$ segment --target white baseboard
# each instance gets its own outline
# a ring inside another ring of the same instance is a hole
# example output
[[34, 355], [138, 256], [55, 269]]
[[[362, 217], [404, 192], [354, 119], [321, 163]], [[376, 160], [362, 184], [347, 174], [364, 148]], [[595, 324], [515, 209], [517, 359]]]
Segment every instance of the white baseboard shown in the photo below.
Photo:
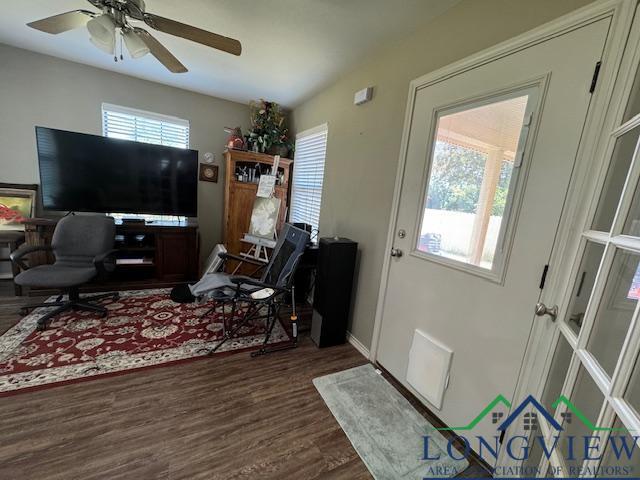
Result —
[[349, 332], [347, 330], [347, 341], [366, 358], [369, 359], [370, 354], [369, 349], [364, 346], [360, 341]]

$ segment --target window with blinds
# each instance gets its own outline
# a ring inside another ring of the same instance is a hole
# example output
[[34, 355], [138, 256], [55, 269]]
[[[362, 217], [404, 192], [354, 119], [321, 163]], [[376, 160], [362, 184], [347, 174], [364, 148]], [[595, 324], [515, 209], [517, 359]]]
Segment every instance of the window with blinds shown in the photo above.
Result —
[[[181, 148], [189, 148], [189, 121], [184, 119], [121, 106], [102, 103], [102, 120], [103, 136], [107, 137]], [[184, 217], [165, 215], [158, 215], [111, 213], [116, 218], [142, 218], [149, 221], [185, 221]]]
[[189, 121], [178, 118], [115, 105], [102, 104], [102, 115], [103, 135], [108, 137], [182, 148], [189, 148]]
[[318, 229], [322, 195], [328, 128], [326, 124], [300, 133], [296, 138], [290, 210], [289, 216], [290, 222], [298, 222], [310, 224], [317, 233]]

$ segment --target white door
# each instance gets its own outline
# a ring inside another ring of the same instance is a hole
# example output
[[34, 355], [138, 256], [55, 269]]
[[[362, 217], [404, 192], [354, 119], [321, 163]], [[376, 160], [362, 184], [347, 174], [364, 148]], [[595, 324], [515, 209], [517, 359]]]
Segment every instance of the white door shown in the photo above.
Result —
[[[512, 399], [534, 315], [533, 308], [539, 298], [542, 271], [549, 259], [590, 101], [590, 88], [595, 65], [600, 60], [610, 21], [603, 19], [418, 90], [412, 108], [393, 254], [404, 253], [391, 260], [376, 361], [420, 397], [420, 393], [406, 380], [410, 348], [417, 329], [453, 352], [449, 381], [440, 407], [422, 395], [423, 401], [449, 426], [465, 425], [498, 394]], [[473, 435], [494, 436], [496, 426], [487, 421], [475, 427]]]
[[[573, 229], [580, 238], [580, 245], [571, 269], [571, 284], [561, 300], [553, 348], [541, 397], [541, 401], [563, 428], [560, 433], [541, 418], [538, 431], [533, 433], [527, 466], [538, 469], [538, 477], [548, 471], [557, 477], [594, 476], [637, 478], [640, 474], [640, 452], [637, 447], [640, 432], [640, 70], [635, 64], [636, 73], [626, 107], [620, 110], [614, 122], [615, 128], [609, 134], [604, 156], [605, 175], [598, 185], [586, 194], [585, 205], [590, 205], [585, 223]], [[536, 436], [543, 438], [548, 448], [558, 436], [558, 455], [545, 455]], [[635, 58], [639, 39], [637, 29], [634, 40], [630, 40], [625, 54]], [[631, 455], [620, 454], [611, 446], [624, 444], [629, 446]], [[616, 88], [624, 89], [628, 79], [620, 75]], [[588, 459], [581, 439], [591, 441]], [[570, 454], [569, 443], [581, 446]], [[566, 398], [569, 402], [556, 402], [560, 398]], [[637, 16], [633, 27], [640, 26]]]

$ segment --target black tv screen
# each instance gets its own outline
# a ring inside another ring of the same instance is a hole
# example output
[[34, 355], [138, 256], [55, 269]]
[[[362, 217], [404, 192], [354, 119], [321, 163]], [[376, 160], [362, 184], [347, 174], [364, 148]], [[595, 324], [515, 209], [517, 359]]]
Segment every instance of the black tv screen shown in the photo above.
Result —
[[195, 217], [197, 213], [198, 151], [150, 144], [40, 127], [36, 127], [36, 134], [43, 208], [52, 210], [71, 211], [177, 215]]

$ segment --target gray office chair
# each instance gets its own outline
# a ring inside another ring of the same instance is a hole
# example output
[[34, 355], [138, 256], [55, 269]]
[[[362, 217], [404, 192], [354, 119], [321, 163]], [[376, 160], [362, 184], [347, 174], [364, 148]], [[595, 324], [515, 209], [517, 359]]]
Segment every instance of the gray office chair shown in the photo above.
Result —
[[[14, 281], [21, 286], [59, 289], [68, 295], [68, 299], [64, 301], [61, 293], [56, 302], [51, 302], [26, 306], [22, 308], [23, 314], [37, 307], [58, 307], [38, 318], [38, 329], [44, 330], [49, 319], [67, 310], [86, 310], [99, 313], [104, 317], [108, 312], [106, 308], [91, 302], [109, 297], [114, 299], [118, 299], [118, 293], [111, 293], [79, 298], [79, 286], [87, 283], [99, 275], [113, 271], [115, 267], [114, 249], [115, 229], [114, 218], [105, 216], [81, 216], [69, 215], [59, 220], [55, 228], [50, 246], [33, 246], [24, 245], [11, 254], [11, 260], [23, 271], [15, 277]], [[55, 263], [48, 265], [42, 265], [31, 268], [23, 261], [27, 254], [41, 250], [51, 250], [55, 258]]]

